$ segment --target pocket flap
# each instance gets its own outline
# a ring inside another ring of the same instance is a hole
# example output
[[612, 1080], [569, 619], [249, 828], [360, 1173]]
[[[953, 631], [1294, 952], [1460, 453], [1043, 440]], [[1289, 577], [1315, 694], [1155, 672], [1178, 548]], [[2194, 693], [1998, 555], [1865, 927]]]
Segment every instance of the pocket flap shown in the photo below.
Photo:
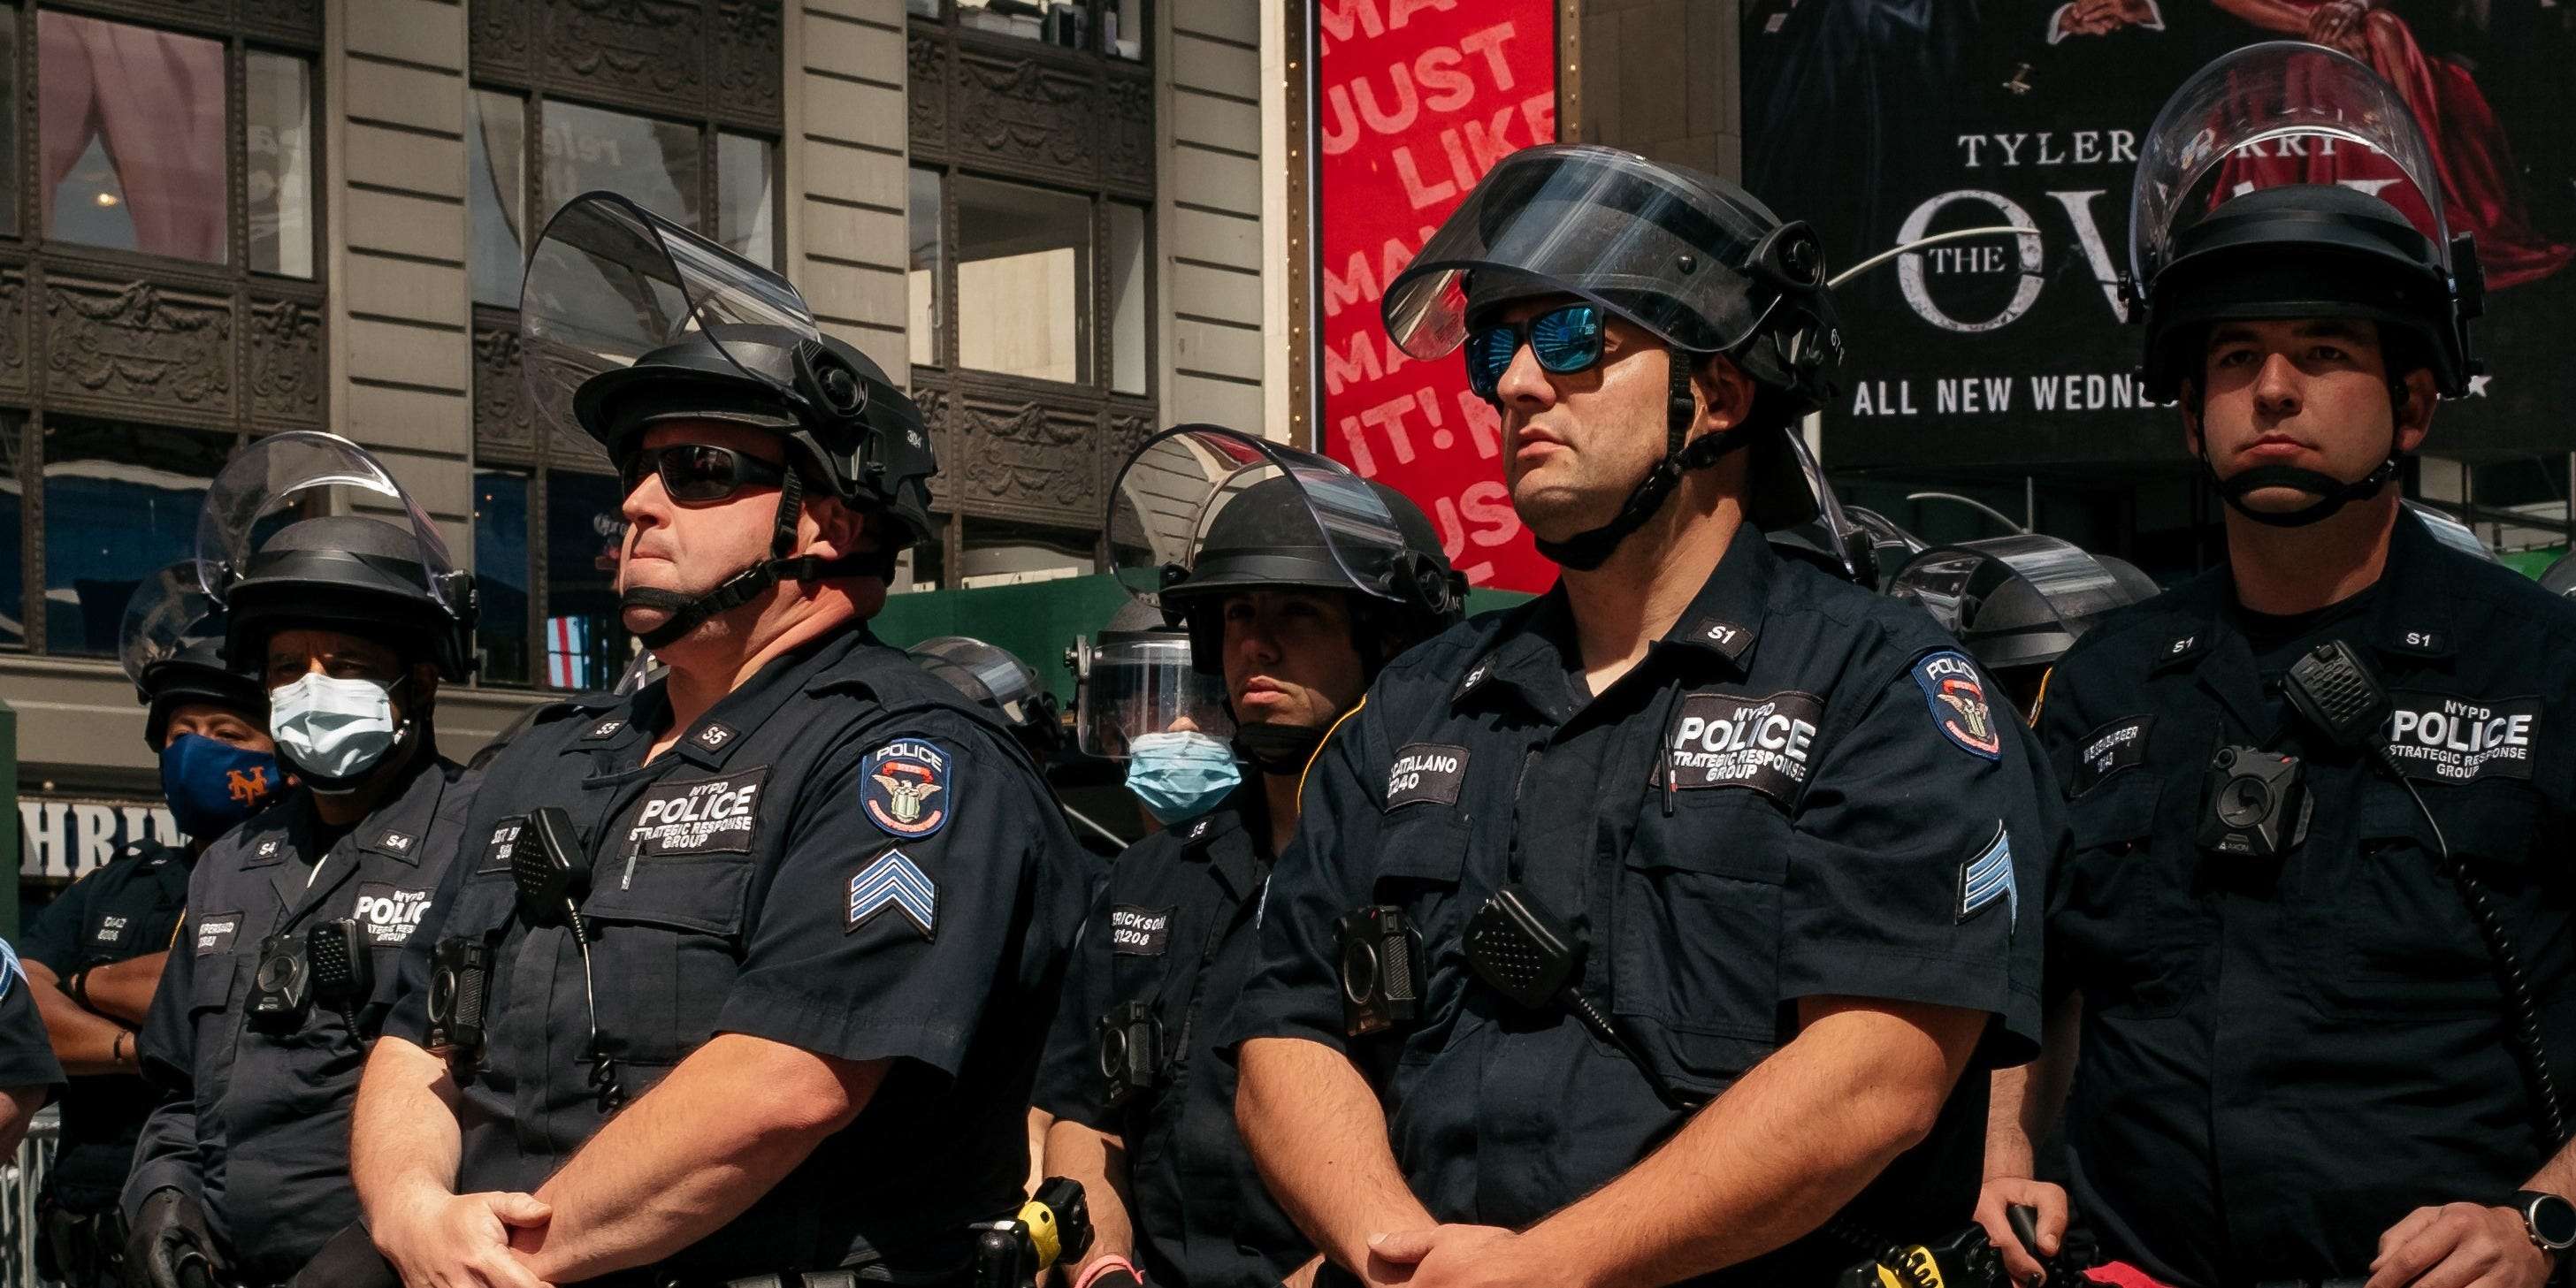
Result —
[[595, 872], [591, 892], [578, 905], [585, 919], [657, 926], [730, 937], [741, 929], [751, 864], [747, 858], [698, 858], [640, 857], [630, 872], [622, 859]]
[[2114, 777], [2090, 794], [2078, 798], [2069, 805], [2069, 820], [2075, 849], [2082, 850], [2145, 838], [2152, 833], [2163, 784], [2141, 772]]

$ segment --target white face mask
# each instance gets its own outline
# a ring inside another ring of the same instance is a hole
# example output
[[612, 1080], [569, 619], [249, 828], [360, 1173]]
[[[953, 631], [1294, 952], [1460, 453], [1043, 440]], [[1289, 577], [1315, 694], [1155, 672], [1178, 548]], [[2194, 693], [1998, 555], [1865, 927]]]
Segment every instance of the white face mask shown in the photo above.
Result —
[[294, 768], [324, 779], [348, 779], [367, 772], [394, 744], [397, 732], [388, 687], [368, 680], [338, 679], [316, 672], [271, 691], [270, 725], [280, 752]]

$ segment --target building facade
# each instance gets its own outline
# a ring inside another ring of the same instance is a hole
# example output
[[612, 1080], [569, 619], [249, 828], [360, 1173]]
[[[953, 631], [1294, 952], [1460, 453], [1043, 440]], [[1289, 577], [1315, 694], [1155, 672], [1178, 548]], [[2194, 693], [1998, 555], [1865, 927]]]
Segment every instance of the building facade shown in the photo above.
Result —
[[548, 213], [580, 191], [612, 188], [794, 279], [823, 324], [911, 387], [937, 437], [939, 539], [906, 561], [904, 590], [925, 590], [1091, 572], [1105, 493], [1125, 451], [1157, 427], [1189, 419], [1260, 428], [1283, 415], [1287, 358], [1261, 337], [1284, 310], [1283, 255], [1281, 0], [29, 0], [0, 10], [15, 93], [4, 96], [13, 198], [0, 205], [0, 498], [0, 697], [15, 711], [22, 884], [38, 899], [135, 836], [171, 834], [133, 693], [113, 659], [122, 604], [139, 578], [191, 553], [198, 500], [230, 452], [252, 437], [288, 428], [333, 429], [379, 453], [477, 573], [481, 674], [441, 694], [441, 746], [461, 758], [550, 692], [608, 684], [633, 653], [616, 620], [611, 564], [622, 520], [608, 466], [574, 429], [537, 423], [522, 392], [516, 309], [521, 262]]

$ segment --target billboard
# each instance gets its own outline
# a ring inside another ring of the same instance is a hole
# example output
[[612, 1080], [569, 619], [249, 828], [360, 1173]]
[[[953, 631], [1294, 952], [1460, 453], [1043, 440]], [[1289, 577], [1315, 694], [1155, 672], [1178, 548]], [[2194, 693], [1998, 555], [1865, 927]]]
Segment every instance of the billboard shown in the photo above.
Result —
[[1499, 417], [1468, 390], [1460, 361], [1412, 362], [1392, 346], [1379, 320], [1382, 290], [1494, 163], [1518, 148], [1556, 140], [1556, 33], [1554, 0], [1314, 0], [1313, 116], [1320, 451], [1406, 494], [1433, 518], [1452, 563], [1480, 587], [1540, 591], [1554, 581], [1555, 567], [1537, 554], [1510, 504], [1503, 478]]
[[[2126, 267], [2129, 195], [2138, 144], [2165, 98], [2211, 58], [2255, 41], [2310, 38], [2351, 52], [2393, 84], [2431, 137], [2453, 229], [2475, 234], [2489, 280], [2488, 313], [2476, 332], [2493, 374], [2435, 418], [2433, 450], [2568, 451], [2563, 409], [2576, 403], [2576, 367], [2554, 353], [2576, 320], [2576, 81], [2563, 70], [2576, 47], [2576, 6], [2521, 0], [2469, 5], [2343, 0], [2086, 0], [1968, 4], [1921, 0], [1759, 0], [1746, 6], [1743, 33], [1746, 184], [1784, 215], [1816, 224], [1837, 270], [1928, 235], [1990, 226], [2021, 230], [1929, 246], [1867, 271], [1837, 292], [1853, 359], [1842, 396], [1826, 413], [1824, 456], [1835, 469], [2181, 461], [2179, 417], [2140, 398], [2131, 381], [2140, 342], [2116, 283]], [[2369, 188], [2376, 182], [2357, 159], [2300, 158], [2307, 173]]]

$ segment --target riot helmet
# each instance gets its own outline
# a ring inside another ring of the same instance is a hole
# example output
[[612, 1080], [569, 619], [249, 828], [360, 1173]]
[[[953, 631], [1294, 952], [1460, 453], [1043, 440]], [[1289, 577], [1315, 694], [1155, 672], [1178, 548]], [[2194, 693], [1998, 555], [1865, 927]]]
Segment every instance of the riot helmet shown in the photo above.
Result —
[[[708, 419], [772, 433], [783, 442], [790, 466], [783, 482], [770, 555], [676, 609], [672, 618], [643, 638], [648, 648], [666, 646], [709, 618], [751, 600], [782, 579], [808, 581], [837, 576], [890, 577], [896, 555], [929, 535], [929, 479], [938, 470], [926, 426], [917, 406], [865, 354], [821, 330], [801, 296], [784, 278], [611, 192], [590, 192], [569, 201], [549, 222], [531, 257], [521, 301], [521, 331], [528, 388], [542, 422], [596, 441], [610, 460], [625, 468], [650, 425], [674, 419]], [[823, 487], [845, 504], [883, 519], [880, 549], [831, 561], [792, 555], [796, 518], [808, 486]]]
[[[1757, 199], [1724, 180], [1597, 145], [1544, 145], [1515, 152], [1498, 163], [1385, 290], [1381, 313], [1391, 338], [1410, 358], [1440, 358], [1464, 344], [1472, 327], [1519, 300], [1560, 295], [1577, 296], [1653, 334], [1671, 358], [1665, 455], [1632, 490], [1611, 522], [1560, 541], [1539, 540], [1540, 552], [1571, 569], [1593, 569], [1660, 509], [1684, 471], [1711, 466], [1738, 447], [1753, 448], [1747, 506], [1757, 527], [1784, 528], [1811, 518], [1808, 494], [1778, 441], [1802, 415], [1832, 398], [1844, 352], [1821, 243], [1808, 224], [1782, 221]], [[1686, 442], [1693, 414], [1691, 373], [1712, 354], [1724, 354], [1757, 384], [1757, 423]]]
[[1013, 654], [985, 641], [963, 636], [940, 636], [918, 642], [906, 651], [918, 665], [1006, 724], [1033, 755], [1043, 760], [1062, 745], [1062, 732], [1057, 701], [1040, 683], [1036, 671]]
[[2438, 543], [2484, 562], [2498, 562], [2498, 555], [2468, 524], [2441, 510], [2417, 500], [2409, 499], [2401, 502], [2402, 507], [2413, 515]]
[[1064, 656], [1076, 682], [1076, 744], [1085, 755], [1125, 760], [1136, 737], [1188, 729], [1224, 743], [1233, 739], [1234, 725], [1221, 676], [1195, 667], [1190, 634], [1167, 624], [1161, 608], [1133, 598], [1116, 610], [1095, 640], [1077, 637]]
[[2563, 598], [2576, 598], [2576, 551], [2562, 556], [2550, 565], [2538, 579], [2541, 588]]
[[[2201, 369], [2208, 328], [2220, 322], [2332, 317], [2376, 323], [2390, 357], [2392, 399], [2404, 402], [2400, 363], [2427, 366], [2442, 397], [2462, 397], [2479, 371], [2469, 325], [2483, 311], [2483, 278], [2470, 237], [2450, 234], [2431, 148], [2404, 99], [2365, 64], [2325, 46], [2283, 41], [2243, 47], [2208, 64], [2169, 99], [2141, 144], [2131, 204], [2127, 293], [2145, 334], [2141, 387], [2151, 398], [2174, 400]], [[2385, 460], [2361, 479], [2348, 481], [2287, 464], [2259, 465], [2222, 481], [2202, 444], [2202, 466], [2230, 508], [2268, 526], [2303, 526], [2382, 491], [2403, 465], [2393, 434]], [[2273, 486], [2317, 495], [2314, 504], [2282, 514], [2249, 509], [2243, 498]], [[2367, 192], [2341, 181], [2368, 182]]]
[[1161, 608], [1168, 623], [1187, 630], [1196, 669], [1220, 675], [1222, 624], [1216, 605], [1228, 593], [1296, 587], [1352, 595], [1357, 645], [1366, 671], [1373, 676], [1388, 643], [1401, 650], [1463, 619], [1466, 579], [1452, 569], [1428, 517], [1399, 493], [1325, 458], [1222, 427], [1189, 424], [1155, 436], [1138, 449], [1118, 474], [1106, 523], [1120, 578], [1130, 593]]
[[2107, 612], [2152, 597], [2158, 589], [2150, 578], [2123, 561], [2089, 553], [2064, 540], [2038, 534], [2018, 533], [1929, 548], [1907, 563], [1890, 584], [1888, 594], [1922, 605], [1998, 680], [2025, 714], [2035, 699], [2039, 677]]
[[202, 590], [194, 562], [180, 562], [144, 578], [127, 604], [120, 630], [120, 664], [148, 712], [144, 735], [148, 747], [159, 751], [173, 710], [188, 703], [205, 703], [238, 712], [264, 728], [268, 699], [257, 677], [234, 670], [225, 661], [226, 624], [221, 606]]

